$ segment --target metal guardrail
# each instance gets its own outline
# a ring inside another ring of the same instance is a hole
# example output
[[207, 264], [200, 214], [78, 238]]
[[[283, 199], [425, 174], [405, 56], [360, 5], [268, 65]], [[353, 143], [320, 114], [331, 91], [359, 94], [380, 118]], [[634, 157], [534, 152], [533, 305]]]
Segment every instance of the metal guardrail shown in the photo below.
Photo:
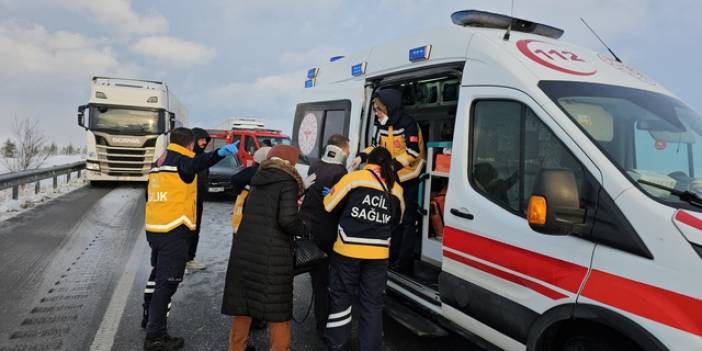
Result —
[[0, 190], [12, 188], [12, 199], [17, 200], [19, 197], [19, 187], [23, 185], [35, 182], [35, 193], [39, 193], [41, 189], [41, 180], [53, 178], [53, 187], [55, 190], [58, 186], [58, 177], [62, 175], [66, 175], [66, 182], [70, 181], [72, 172], [77, 172], [77, 178], [81, 178], [81, 171], [85, 169], [86, 165], [86, 161], [81, 161], [69, 164], [51, 167], [4, 174], [0, 174]]

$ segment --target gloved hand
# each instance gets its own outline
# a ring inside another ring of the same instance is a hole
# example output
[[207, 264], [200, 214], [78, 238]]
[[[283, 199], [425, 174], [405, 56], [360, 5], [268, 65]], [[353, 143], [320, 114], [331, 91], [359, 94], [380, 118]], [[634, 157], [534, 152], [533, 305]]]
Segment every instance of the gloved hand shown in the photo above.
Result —
[[323, 187], [322, 192], [321, 191], [322, 196], [327, 196], [331, 191], [332, 190], [328, 187]]
[[316, 173], [314, 173], [312, 174], [303, 180], [304, 189], [306, 190], [310, 188], [316, 181], [317, 177]]
[[235, 143], [225, 145], [217, 150], [217, 154], [222, 157], [225, 157], [229, 155], [233, 155], [237, 153], [238, 151], [239, 140], [238, 140], [234, 142]]
[[358, 157], [354, 158], [349, 169], [349, 171], [354, 171], [358, 169], [362, 162], [362, 158], [360, 156], [356, 156]]

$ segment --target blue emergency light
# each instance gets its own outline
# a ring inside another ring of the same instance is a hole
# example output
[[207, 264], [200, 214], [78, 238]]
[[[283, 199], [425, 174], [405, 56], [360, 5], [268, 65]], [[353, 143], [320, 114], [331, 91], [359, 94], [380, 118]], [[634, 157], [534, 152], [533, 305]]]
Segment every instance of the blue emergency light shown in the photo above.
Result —
[[366, 67], [366, 63], [364, 62], [352, 66], [351, 71], [352, 76], [357, 77], [355, 76], [360, 76], [364, 74], [365, 74]]
[[430, 58], [431, 50], [431, 45], [425, 45], [425, 46], [414, 48], [409, 50], [409, 61], [414, 62], [427, 60]]
[[319, 68], [312, 68], [307, 71], [307, 78], [309, 79], [313, 79], [317, 77], [319, 70]]
[[314, 87], [316, 83], [316, 79], [309, 79], [305, 81], [305, 88], [310, 88]]

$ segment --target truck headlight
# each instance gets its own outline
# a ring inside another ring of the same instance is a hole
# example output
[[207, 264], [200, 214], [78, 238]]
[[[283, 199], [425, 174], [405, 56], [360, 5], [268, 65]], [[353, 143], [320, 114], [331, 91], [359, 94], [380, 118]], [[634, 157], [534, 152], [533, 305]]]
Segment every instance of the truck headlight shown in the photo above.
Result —
[[99, 171], [100, 169], [100, 167], [98, 163], [87, 162], [86, 165], [86, 169], [90, 170]]

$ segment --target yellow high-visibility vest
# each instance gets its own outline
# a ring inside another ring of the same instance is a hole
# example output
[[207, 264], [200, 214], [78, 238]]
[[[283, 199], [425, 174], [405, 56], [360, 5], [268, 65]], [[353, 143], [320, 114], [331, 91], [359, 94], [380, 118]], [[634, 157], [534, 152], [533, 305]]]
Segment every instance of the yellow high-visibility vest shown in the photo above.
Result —
[[[150, 170], [148, 178], [148, 199], [146, 203], [145, 218], [145, 231], [159, 233], [168, 233], [179, 226], [184, 225], [191, 230], [196, 230], [197, 208], [196, 204], [197, 192], [197, 175], [191, 183], [186, 183], [181, 179], [176, 165], [165, 164], [159, 167], [155, 167]], [[195, 153], [177, 144], [170, 144], [166, 150], [178, 153], [184, 157], [194, 158]]]
[[237, 197], [234, 204], [232, 216], [232, 226], [233, 234], [237, 232], [243, 218], [243, 211], [244, 205], [249, 194], [249, 186], [247, 185], [240, 193]]

